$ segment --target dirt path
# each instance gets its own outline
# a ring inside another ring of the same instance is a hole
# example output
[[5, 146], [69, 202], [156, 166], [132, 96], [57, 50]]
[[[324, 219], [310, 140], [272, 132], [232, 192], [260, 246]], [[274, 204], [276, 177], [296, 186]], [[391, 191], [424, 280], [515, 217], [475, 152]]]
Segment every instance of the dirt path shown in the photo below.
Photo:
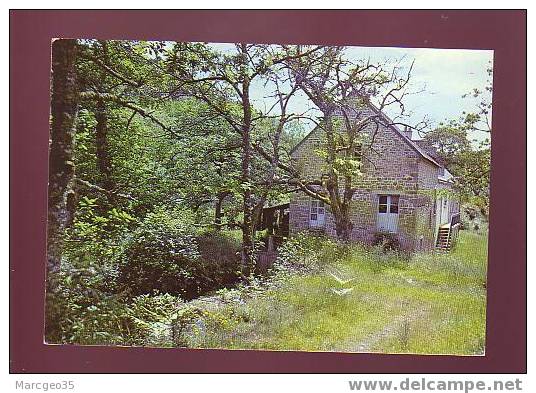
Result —
[[345, 352], [375, 352], [375, 349], [380, 342], [390, 339], [396, 336], [398, 336], [401, 341], [407, 341], [411, 335], [412, 325], [416, 322], [427, 318], [430, 314], [431, 310], [427, 308], [421, 308], [423, 309], [413, 310], [409, 309], [407, 313], [398, 316], [380, 330], [358, 340], [348, 340], [343, 346]]

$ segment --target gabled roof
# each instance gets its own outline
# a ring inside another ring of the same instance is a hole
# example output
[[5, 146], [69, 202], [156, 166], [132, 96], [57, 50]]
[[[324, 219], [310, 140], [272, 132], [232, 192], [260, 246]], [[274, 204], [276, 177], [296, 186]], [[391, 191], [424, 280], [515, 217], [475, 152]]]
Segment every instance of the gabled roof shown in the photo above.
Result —
[[312, 130], [303, 137], [290, 151], [291, 156], [297, 149], [300, 146], [318, 129], [318, 126], [315, 126]]
[[405, 143], [415, 151], [423, 158], [427, 160], [438, 167], [443, 167], [439, 163], [426, 152], [416, 143], [406, 136], [397, 126], [392, 123], [394, 123], [386, 114], [382, 112], [373, 104], [369, 102], [369, 106], [370, 106], [372, 110], [378, 114], [386, 120], [389, 128], [400, 135]]
[[[393, 122], [386, 114], [382, 112], [372, 103], [368, 102], [369, 106], [373, 111], [381, 116], [387, 123], [389, 128], [400, 136], [405, 143], [422, 157], [426, 160], [439, 167], [443, 167], [435, 160], [413, 141], [405, 136], [403, 132], [396, 127]], [[318, 126], [316, 126], [299, 142], [291, 149], [290, 154], [293, 154], [297, 149], [300, 146], [317, 130]]]
[[438, 176], [438, 180], [444, 182], [449, 183], [453, 183], [454, 181], [454, 176], [445, 168], [443, 168], [443, 174]]

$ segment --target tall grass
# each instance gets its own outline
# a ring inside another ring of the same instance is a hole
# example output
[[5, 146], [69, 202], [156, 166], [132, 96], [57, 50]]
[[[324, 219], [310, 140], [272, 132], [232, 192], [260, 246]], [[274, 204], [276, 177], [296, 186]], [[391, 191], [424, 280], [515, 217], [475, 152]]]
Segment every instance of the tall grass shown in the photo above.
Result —
[[314, 265], [314, 269], [289, 271], [293, 261], [289, 261], [284, 279], [271, 278], [279, 285], [267, 285], [254, 289], [235, 290], [234, 294], [218, 295], [218, 306], [206, 311], [202, 328], [190, 337], [189, 345], [197, 347], [291, 350], [445, 354], [481, 355], [484, 351], [486, 294], [487, 236], [462, 231], [456, 249], [450, 254], [423, 253], [410, 258], [395, 253], [385, 254], [376, 249], [357, 246], [342, 246], [326, 239], [303, 239], [300, 252], [290, 253], [300, 260], [307, 256], [307, 263]]

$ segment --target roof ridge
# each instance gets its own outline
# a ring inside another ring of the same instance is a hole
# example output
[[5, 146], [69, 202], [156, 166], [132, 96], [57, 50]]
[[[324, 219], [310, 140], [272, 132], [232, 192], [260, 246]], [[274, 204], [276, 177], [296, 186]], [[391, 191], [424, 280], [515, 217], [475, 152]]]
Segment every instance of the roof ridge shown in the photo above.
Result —
[[369, 106], [377, 113], [385, 118], [389, 122], [388, 127], [397, 133], [404, 141], [424, 158], [431, 162], [437, 166], [442, 167], [438, 162], [429, 155], [414, 141], [409, 138], [400, 130], [396, 126], [391, 118], [386, 114], [378, 108], [369, 100], [368, 101]]
[[[382, 116], [391, 124], [386, 125], [398, 134], [402, 139], [404, 141], [425, 159], [429, 161], [435, 165], [439, 167], [443, 167], [420, 147], [413, 141], [405, 136], [402, 131], [397, 128], [393, 123], [393, 120], [387, 115], [373, 104], [370, 100], [367, 100], [369, 107], [375, 112]], [[319, 126], [317, 125], [308, 133], [290, 150], [290, 154], [293, 154], [296, 150], [305, 140], [309, 138], [312, 134]]]

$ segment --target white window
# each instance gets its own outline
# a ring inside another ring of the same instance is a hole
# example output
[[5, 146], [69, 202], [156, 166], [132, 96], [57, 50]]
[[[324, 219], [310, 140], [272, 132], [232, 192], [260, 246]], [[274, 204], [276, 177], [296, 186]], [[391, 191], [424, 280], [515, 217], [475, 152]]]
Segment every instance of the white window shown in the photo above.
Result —
[[325, 220], [325, 207], [324, 202], [315, 199], [311, 199], [310, 208], [310, 214], [309, 219], [311, 227], [319, 227], [324, 226]]
[[399, 201], [399, 195], [379, 195], [378, 204], [377, 227], [379, 231], [384, 232], [396, 233], [398, 229]]

